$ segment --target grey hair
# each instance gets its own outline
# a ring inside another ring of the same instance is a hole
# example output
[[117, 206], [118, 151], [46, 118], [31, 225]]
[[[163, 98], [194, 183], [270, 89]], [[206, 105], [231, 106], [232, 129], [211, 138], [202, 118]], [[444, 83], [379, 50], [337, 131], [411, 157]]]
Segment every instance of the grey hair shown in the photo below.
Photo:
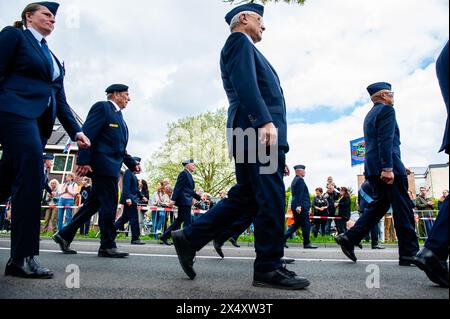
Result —
[[235, 15], [232, 19], [230, 23], [230, 31], [233, 31], [240, 23], [240, 16], [244, 14], [255, 14], [255, 12], [251, 11], [244, 11]]
[[111, 99], [113, 95], [113, 93], [107, 93], [107, 99], [110, 100], [111, 100]]

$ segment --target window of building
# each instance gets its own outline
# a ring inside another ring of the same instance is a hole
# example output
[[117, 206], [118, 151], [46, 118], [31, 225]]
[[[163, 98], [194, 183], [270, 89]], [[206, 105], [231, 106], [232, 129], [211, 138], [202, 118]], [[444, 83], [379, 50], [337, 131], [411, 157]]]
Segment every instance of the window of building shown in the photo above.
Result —
[[67, 158], [67, 155], [63, 154], [55, 154], [54, 164], [52, 168], [51, 173], [59, 174], [68, 173], [72, 172], [73, 170], [75, 156], [70, 154]]

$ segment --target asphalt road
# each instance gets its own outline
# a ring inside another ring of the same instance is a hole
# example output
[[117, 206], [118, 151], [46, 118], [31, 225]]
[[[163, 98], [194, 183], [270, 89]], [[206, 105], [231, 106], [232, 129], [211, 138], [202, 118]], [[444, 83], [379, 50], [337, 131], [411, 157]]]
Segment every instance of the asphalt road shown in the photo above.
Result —
[[[96, 257], [99, 244], [97, 240], [79, 240], [73, 243], [71, 247], [78, 251], [77, 255], [64, 255], [59, 252], [59, 247], [50, 240], [44, 238], [41, 242], [41, 254], [37, 260], [54, 271], [55, 277], [51, 280], [29, 280], [0, 276], [0, 299], [125, 299], [307, 299], [449, 299], [449, 290], [437, 287], [416, 267], [398, 267], [398, 253], [394, 246], [382, 251], [372, 251], [369, 246], [357, 251], [358, 263], [354, 264], [345, 257], [337, 246], [329, 245], [314, 251], [306, 251], [300, 246], [291, 245], [285, 252], [286, 257], [295, 258], [296, 263], [287, 267], [311, 281], [310, 287], [303, 291], [289, 291], [252, 287], [254, 249], [247, 244], [240, 248], [224, 246], [225, 260], [218, 258], [212, 246], [207, 246], [198, 254], [195, 266], [197, 277], [194, 281], [189, 280], [181, 269], [173, 247], [163, 246], [153, 243], [142, 246], [132, 246], [127, 242], [119, 242], [119, 249], [132, 253], [128, 259], [108, 259]], [[0, 266], [2, 270], [8, 259], [10, 243], [9, 238], [0, 236]], [[77, 276], [80, 288], [67, 288], [77, 284]], [[75, 274], [79, 268], [79, 277]]]

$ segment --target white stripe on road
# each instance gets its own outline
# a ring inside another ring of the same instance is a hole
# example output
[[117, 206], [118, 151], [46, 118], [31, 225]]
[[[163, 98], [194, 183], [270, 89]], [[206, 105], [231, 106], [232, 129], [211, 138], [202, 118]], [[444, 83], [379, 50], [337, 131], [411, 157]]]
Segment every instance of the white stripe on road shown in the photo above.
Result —
[[[291, 258], [296, 261], [313, 262], [350, 262], [349, 259], [321, 259], [299, 258]], [[150, 257], [171, 258], [178, 258], [177, 255], [150, 254], [142, 254], [130, 253], [130, 256], [141, 257]], [[398, 260], [358, 260], [358, 262], [365, 263], [398, 263]], [[224, 259], [231, 260], [249, 260], [253, 261], [256, 258], [252, 257], [227, 257]], [[213, 256], [196, 256], [196, 259], [202, 259], [221, 260], [221, 258]], [[40, 252], [51, 253], [55, 253], [62, 254], [60, 250], [40, 250]], [[77, 253], [81, 255], [97, 255], [97, 252], [86, 252], [78, 251]], [[0, 250], [10, 251], [10, 248], [6, 248], [0, 247]]]

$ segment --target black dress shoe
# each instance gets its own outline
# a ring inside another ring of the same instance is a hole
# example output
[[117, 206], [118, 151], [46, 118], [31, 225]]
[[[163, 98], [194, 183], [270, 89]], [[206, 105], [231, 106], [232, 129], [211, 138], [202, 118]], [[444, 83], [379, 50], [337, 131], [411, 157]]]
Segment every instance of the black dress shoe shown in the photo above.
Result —
[[184, 271], [188, 277], [192, 280], [197, 276], [193, 267], [194, 261], [196, 255], [196, 251], [190, 244], [186, 238], [183, 231], [184, 230], [172, 231], [172, 237], [178, 258], [181, 265]]
[[294, 272], [287, 270], [284, 266], [274, 271], [266, 273], [259, 272], [255, 272], [254, 275], [253, 286], [258, 287], [262, 287], [282, 289], [289, 290], [300, 290], [305, 288], [309, 286], [310, 282], [305, 278], [299, 277]]
[[415, 266], [415, 256], [400, 256], [399, 259], [399, 266], [403, 266], [407, 267], [411, 266]]
[[375, 250], [381, 250], [385, 249], [385, 247], [378, 245], [372, 246], [372, 249]]
[[168, 246], [172, 246], [173, 244], [168, 242], [168, 240], [164, 238], [160, 238], [159, 241], [160, 239], [160, 244], [163, 244]]
[[8, 262], [5, 271], [5, 276], [10, 276], [23, 278], [34, 279], [49, 279], [53, 278], [53, 274], [50, 270], [46, 268], [41, 266], [33, 257], [26, 257], [28, 258], [10, 259]]
[[240, 248], [240, 244], [239, 246], [237, 242], [234, 238], [230, 238], [229, 240], [234, 247], [239, 248]]
[[145, 243], [140, 240], [134, 240], [136, 241], [131, 241], [131, 245], [146, 245], [146, 243]]
[[288, 249], [289, 247], [286, 242], [285, 244], [284, 242], [284, 248]]
[[295, 259], [285, 258], [283, 258], [281, 259], [282, 263], [288, 264], [292, 264], [295, 263]]
[[69, 243], [59, 235], [59, 232], [52, 236], [52, 238], [60, 247], [61, 251], [65, 254], [76, 254], [78, 253], [74, 250], [70, 249], [70, 243]]
[[307, 244], [309, 245], [304, 245], [304, 249], [318, 249], [318, 247], [316, 246], [311, 245], [313, 244]]
[[350, 241], [346, 235], [342, 234], [335, 237], [336, 242], [340, 245], [343, 252], [346, 256], [354, 262], [358, 261], [354, 253], [354, 244], [350, 242]]
[[124, 258], [129, 256], [129, 253], [121, 252], [116, 249], [118, 248], [112, 248], [110, 249], [99, 249], [98, 253], [98, 257], [115, 258]]
[[439, 285], [439, 286], [449, 288], [449, 272], [447, 262], [442, 260], [437, 256], [430, 250], [425, 247], [415, 256], [414, 261], [415, 265], [423, 271], [431, 281]]
[[213, 240], [213, 246], [219, 256], [220, 256], [223, 260], [224, 256], [222, 249], [223, 244], [222, 244], [215, 240]]

